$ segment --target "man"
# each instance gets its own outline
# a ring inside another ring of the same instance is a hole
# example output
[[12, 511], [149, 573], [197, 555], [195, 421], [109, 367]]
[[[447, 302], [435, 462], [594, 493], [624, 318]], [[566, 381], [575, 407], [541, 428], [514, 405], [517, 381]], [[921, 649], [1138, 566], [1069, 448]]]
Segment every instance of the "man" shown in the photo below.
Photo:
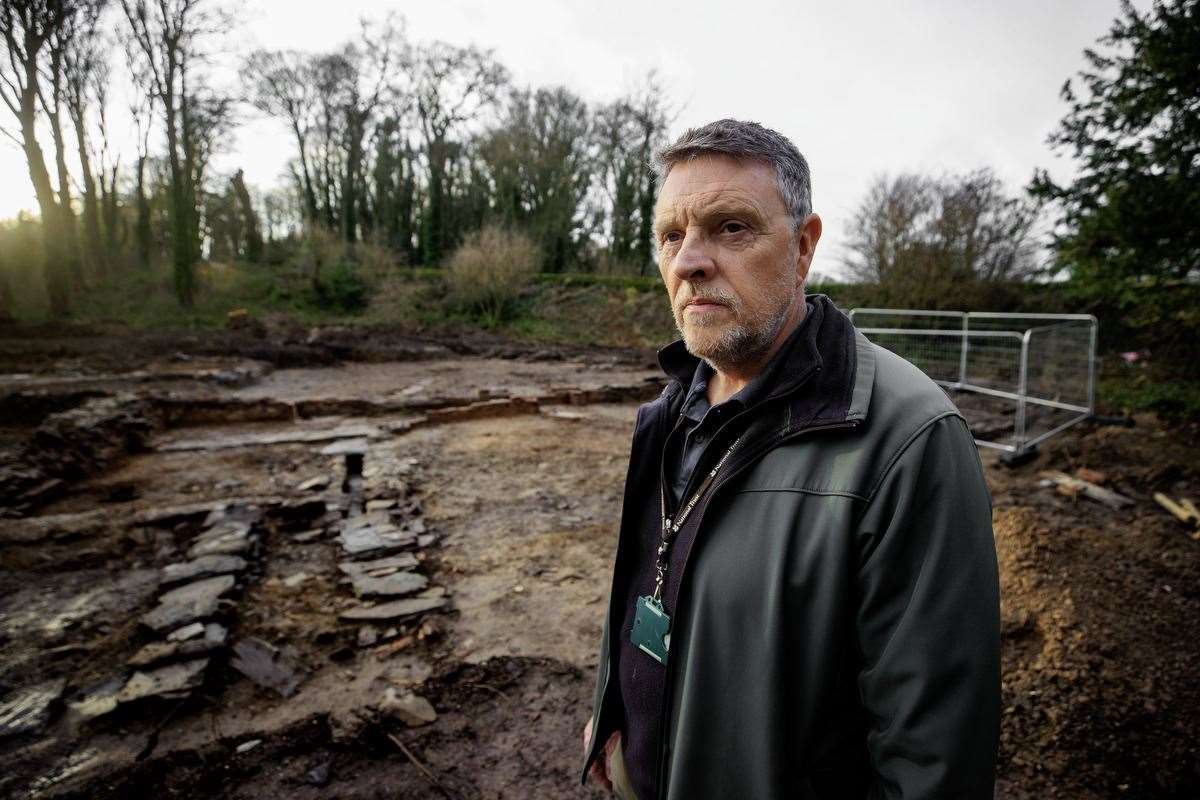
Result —
[[670, 383], [660, 398], [638, 410], [592, 718], [585, 729], [585, 771], [621, 798], [992, 798], [999, 715], [999, 634], [998, 581], [988, 493], [971, 433], [943, 392], [915, 367], [866, 340], [825, 296], [806, 297], [803, 288], [822, 225], [811, 211], [808, 164], [788, 139], [757, 124], [724, 120], [690, 131], [657, 156], [661, 185], [654, 224], [660, 267], [682, 339], [659, 352]]

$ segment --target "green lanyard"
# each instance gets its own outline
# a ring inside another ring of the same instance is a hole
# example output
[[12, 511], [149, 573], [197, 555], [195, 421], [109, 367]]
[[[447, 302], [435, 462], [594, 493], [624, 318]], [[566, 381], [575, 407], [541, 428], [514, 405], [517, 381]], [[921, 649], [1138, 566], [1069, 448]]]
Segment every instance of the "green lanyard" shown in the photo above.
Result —
[[[662, 538], [657, 551], [655, 588], [652, 596], [642, 596], [637, 599], [631, 637], [632, 643], [660, 664], [666, 664], [670, 641], [670, 617], [662, 606], [661, 598], [667, 570], [670, 546], [699, 500], [708, 491], [722, 467], [742, 440], [740, 436], [728, 449], [709, 473], [680, 513], [674, 520], [666, 516], [665, 492], [662, 497]], [[664, 491], [660, 485], [660, 494]]]

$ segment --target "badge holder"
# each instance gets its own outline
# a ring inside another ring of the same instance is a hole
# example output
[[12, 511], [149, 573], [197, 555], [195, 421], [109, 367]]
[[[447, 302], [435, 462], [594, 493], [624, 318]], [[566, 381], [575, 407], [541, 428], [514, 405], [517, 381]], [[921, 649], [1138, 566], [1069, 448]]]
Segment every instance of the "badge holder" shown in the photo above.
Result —
[[670, 640], [670, 619], [660, 602], [651, 596], [642, 596], [637, 599], [636, 610], [631, 635], [631, 642], [652, 658], [661, 664], [666, 665]]

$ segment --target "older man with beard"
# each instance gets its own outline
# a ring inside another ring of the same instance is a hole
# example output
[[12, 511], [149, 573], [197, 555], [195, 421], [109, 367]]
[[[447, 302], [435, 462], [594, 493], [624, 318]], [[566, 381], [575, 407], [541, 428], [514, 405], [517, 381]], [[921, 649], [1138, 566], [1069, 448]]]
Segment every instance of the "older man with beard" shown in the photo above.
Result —
[[825, 296], [805, 297], [804, 284], [823, 225], [811, 211], [808, 164], [789, 140], [755, 123], [722, 120], [690, 131], [657, 156], [661, 183], [654, 224], [661, 271], [682, 339], [659, 351], [660, 363], [671, 381], [660, 398], [638, 410], [593, 710], [584, 732], [585, 772], [623, 800], [667, 798], [992, 798], [999, 715], [998, 581], [988, 494], [977, 452], [963, 419], [938, 387], [910, 364], [869, 342]]

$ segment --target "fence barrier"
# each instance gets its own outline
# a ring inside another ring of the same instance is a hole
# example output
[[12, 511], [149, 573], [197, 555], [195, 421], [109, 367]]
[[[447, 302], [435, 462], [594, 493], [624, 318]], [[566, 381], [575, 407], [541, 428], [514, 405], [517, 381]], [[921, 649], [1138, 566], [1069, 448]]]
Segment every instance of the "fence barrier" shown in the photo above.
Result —
[[898, 309], [857, 308], [850, 311], [850, 319], [869, 339], [910, 361], [947, 390], [971, 424], [977, 444], [1005, 451], [1015, 457], [1022, 456], [1050, 437], [1092, 416], [1095, 410], [1095, 368], [1098, 322], [1094, 316], [1077, 314], [1029, 314]]

